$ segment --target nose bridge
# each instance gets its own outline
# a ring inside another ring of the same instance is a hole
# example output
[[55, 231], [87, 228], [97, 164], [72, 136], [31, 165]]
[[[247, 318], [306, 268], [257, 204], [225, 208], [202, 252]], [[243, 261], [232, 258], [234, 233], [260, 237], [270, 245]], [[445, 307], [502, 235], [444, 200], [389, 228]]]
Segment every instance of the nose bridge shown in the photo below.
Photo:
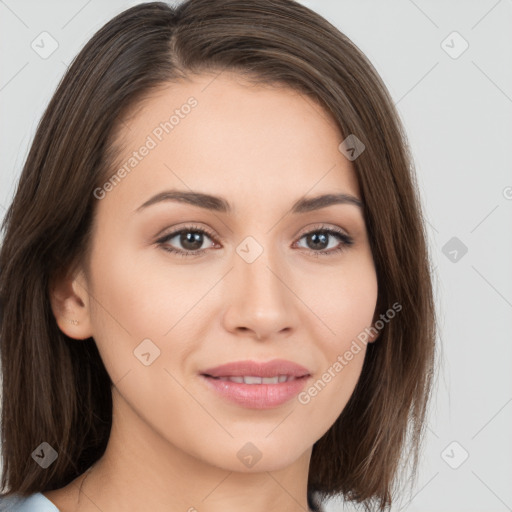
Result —
[[237, 256], [235, 260], [235, 266], [236, 278], [240, 285], [245, 288], [245, 296], [257, 301], [261, 306], [271, 302], [288, 300], [289, 291], [283, 283], [286, 278], [282, 273], [286, 274], [286, 266], [280, 259], [280, 249], [272, 244], [272, 235], [268, 233], [264, 236], [258, 234], [258, 239], [252, 236], [246, 237], [238, 246], [236, 250]]
[[230, 280], [231, 284], [229, 292], [232, 298], [227, 318], [231, 329], [241, 328], [253, 330], [258, 337], [267, 336], [295, 325], [296, 315], [293, 302], [293, 294], [290, 289], [290, 278], [286, 263], [281, 257], [282, 253], [279, 247], [271, 245], [272, 235], [267, 233], [266, 235], [248, 236], [237, 246], [234, 258], [234, 266]]

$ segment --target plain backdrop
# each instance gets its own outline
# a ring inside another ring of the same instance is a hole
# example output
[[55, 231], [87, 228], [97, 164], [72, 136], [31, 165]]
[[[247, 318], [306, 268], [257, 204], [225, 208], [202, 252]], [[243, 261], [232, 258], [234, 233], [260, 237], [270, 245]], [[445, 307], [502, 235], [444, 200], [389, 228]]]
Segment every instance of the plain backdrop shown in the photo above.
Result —
[[[392, 509], [427, 512], [498, 512], [512, 510], [512, 342], [512, 0], [447, 1], [405, 0], [313, 0], [301, 2], [318, 12], [345, 33], [368, 56], [384, 80], [398, 108], [413, 151], [434, 266], [436, 294], [440, 324], [439, 342], [442, 352], [418, 482], [415, 490]], [[50, 1], [22, 0], [0, 0], [0, 221], [10, 202], [36, 126], [65, 69], [87, 40], [114, 15], [138, 2], [87, 0]], [[32, 48], [40, 36], [57, 45], [51, 56], [42, 56]], [[329, 511], [354, 509], [337, 499], [328, 505]]]

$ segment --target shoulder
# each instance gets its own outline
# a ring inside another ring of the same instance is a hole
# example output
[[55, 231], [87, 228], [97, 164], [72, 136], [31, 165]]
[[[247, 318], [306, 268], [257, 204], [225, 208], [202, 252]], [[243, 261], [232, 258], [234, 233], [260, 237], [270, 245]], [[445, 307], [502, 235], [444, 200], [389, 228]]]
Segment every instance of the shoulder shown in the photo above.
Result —
[[39, 493], [34, 493], [28, 496], [14, 495], [6, 497], [0, 497], [0, 512], [59, 512], [55, 505], [42, 494], [38, 492]]

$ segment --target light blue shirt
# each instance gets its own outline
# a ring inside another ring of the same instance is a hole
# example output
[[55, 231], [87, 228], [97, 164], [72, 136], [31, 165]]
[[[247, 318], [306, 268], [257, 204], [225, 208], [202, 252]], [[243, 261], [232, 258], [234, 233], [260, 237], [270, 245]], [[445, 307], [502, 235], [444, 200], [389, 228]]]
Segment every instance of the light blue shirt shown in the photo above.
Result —
[[12, 495], [14, 496], [0, 498], [0, 512], [60, 512], [58, 508], [41, 493], [35, 493], [26, 497], [18, 495]]

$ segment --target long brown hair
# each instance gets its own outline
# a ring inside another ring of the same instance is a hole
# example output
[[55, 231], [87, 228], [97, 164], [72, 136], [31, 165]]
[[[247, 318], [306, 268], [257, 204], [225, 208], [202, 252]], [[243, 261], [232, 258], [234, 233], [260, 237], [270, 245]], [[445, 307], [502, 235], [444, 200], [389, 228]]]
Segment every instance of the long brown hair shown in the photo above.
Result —
[[[367, 510], [384, 510], [394, 500], [394, 487], [402, 462], [409, 461], [416, 472], [431, 390], [435, 356], [436, 323], [426, 235], [412, 162], [405, 135], [391, 97], [369, 60], [345, 35], [319, 15], [292, 0], [188, 0], [175, 7], [159, 2], [142, 4], [122, 12], [100, 29], [78, 54], [61, 81], [40, 122], [13, 199], [3, 221], [4, 239], [0, 254], [0, 333], [3, 395], [1, 417], [4, 496], [46, 491], [66, 486], [102, 456], [109, 439], [112, 417], [111, 382], [92, 338], [79, 342], [67, 337], [58, 327], [50, 307], [49, 288], [52, 278], [83, 261], [90, 246], [90, 230], [97, 200], [93, 191], [110, 177], [116, 157], [114, 135], [125, 113], [161, 85], [201, 72], [236, 71], [255, 83], [285, 85], [308, 95], [335, 119], [344, 138], [353, 133], [366, 147], [353, 162], [362, 196], [366, 224], [378, 279], [377, 317], [397, 301], [402, 306], [399, 315], [384, 325], [377, 341], [368, 345], [361, 376], [345, 409], [326, 434], [313, 445], [308, 484], [308, 499], [337, 496], [362, 503]], [[58, 459], [45, 470], [31, 460], [31, 453], [44, 441], [57, 450]]]

